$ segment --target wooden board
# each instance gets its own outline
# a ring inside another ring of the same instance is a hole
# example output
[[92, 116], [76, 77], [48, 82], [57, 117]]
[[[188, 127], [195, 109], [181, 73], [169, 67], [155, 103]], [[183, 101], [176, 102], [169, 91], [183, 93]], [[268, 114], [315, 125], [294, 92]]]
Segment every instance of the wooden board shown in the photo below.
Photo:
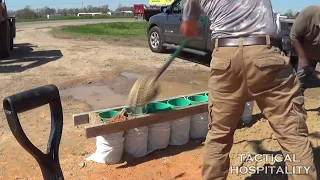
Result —
[[[73, 115], [73, 118], [74, 126], [82, 125], [85, 124], [90, 123], [89, 114], [89, 113], [94, 112], [102, 112], [112, 110], [122, 110], [120, 109], [124, 108], [128, 106], [119, 106], [121, 107], [117, 107], [111, 108], [98, 110], [87, 112], [76, 114]], [[198, 93], [190, 94], [186, 95], [182, 95], [171, 98], [164, 99], [155, 101], [153, 102], [166, 102], [171, 99], [182, 97], [185, 97], [195, 95], [207, 93], [208, 92], [200, 92]]]
[[112, 108], [98, 110], [82, 113], [78, 114], [74, 114], [73, 117], [74, 126], [82, 125], [85, 124], [90, 123], [89, 114], [89, 113], [94, 112], [98, 112], [96, 113], [112, 110], [116, 110], [120, 109], [120, 111], [123, 107], [124, 108], [128, 106], [121, 106]]
[[109, 134], [118, 132], [123, 131], [125, 131], [140, 127], [148, 126], [154, 124], [165, 122], [182, 118], [208, 112], [208, 103], [203, 103], [201, 104], [193, 105], [164, 112], [144, 115], [133, 118], [126, 121], [107, 124], [102, 124], [87, 126], [85, 128], [85, 132], [86, 138], [93, 138], [97, 136]]

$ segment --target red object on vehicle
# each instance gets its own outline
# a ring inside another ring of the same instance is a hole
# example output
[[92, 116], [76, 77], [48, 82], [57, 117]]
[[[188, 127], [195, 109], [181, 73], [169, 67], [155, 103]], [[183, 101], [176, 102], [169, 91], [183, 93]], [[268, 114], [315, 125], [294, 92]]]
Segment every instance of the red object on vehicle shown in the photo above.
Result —
[[140, 14], [144, 14], [144, 11], [145, 7], [144, 9], [145, 5], [143, 4], [134, 4], [134, 14], [137, 14], [135, 15]]

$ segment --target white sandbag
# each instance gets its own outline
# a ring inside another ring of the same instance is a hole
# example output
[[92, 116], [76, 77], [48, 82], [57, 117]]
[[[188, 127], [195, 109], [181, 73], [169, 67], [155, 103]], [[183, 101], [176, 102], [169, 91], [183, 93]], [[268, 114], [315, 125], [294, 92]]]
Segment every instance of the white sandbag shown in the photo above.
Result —
[[130, 130], [125, 133], [125, 136], [124, 151], [129, 154], [135, 157], [141, 157], [146, 155], [147, 153], [148, 134], [148, 127], [140, 127], [142, 128], [137, 128]]
[[190, 138], [205, 138], [208, 132], [208, 113], [203, 113], [201, 114], [195, 115], [191, 117], [190, 132]]
[[87, 158], [86, 160], [91, 161], [93, 161], [99, 163], [110, 164], [115, 164], [119, 163], [122, 157], [124, 148], [124, 132], [118, 132], [120, 133], [108, 134], [110, 135], [97, 136], [96, 139], [96, 152]]
[[249, 124], [250, 124], [250, 123], [252, 120], [252, 115], [253, 111], [254, 101], [249, 101], [251, 102], [246, 102], [245, 105], [244, 111], [241, 118], [244, 123]]
[[183, 145], [189, 142], [190, 125], [191, 117], [186, 117], [184, 118], [172, 121], [171, 124], [170, 139], [169, 144], [172, 145]]
[[148, 137], [148, 153], [158, 149], [164, 149], [169, 145], [170, 135], [170, 129], [171, 123], [169, 122], [171, 121], [167, 122], [156, 124], [149, 126]]

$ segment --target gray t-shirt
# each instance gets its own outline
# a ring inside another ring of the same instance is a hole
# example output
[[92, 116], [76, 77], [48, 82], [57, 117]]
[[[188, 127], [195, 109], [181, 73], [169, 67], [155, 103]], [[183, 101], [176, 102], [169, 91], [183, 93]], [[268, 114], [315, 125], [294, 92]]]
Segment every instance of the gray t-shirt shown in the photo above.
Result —
[[239, 37], [255, 35], [262, 35], [267, 34], [273, 36], [278, 36], [277, 29], [276, 18], [273, 11], [272, 4], [270, 0], [183, 0], [183, 21], [194, 20], [199, 20], [200, 15], [203, 13], [208, 16], [211, 22], [212, 37], [211, 39], [231, 37]]
[[303, 45], [306, 54], [308, 59], [313, 60], [320, 60], [320, 10], [320, 6], [308, 6], [300, 12], [298, 16], [297, 16], [293, 25], [291, 29], [290, 36], [291, 39], [300, 41]]

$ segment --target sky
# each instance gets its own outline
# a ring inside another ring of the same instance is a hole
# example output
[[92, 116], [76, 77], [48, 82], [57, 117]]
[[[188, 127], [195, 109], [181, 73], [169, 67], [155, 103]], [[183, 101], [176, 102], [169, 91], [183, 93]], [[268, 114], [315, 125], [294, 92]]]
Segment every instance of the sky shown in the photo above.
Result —
[[[44, 0], [6, 0], [7, 6], [9, 10], [15, 10], [24, 8], [26, 5], [30, 5], [33, 8], [40, 8], [46, 6], [53, 8], [60, 8], [58, 9], [67, 8], [82, 8], [82, 1], [84, 7], [91, 5], [96, 6], [108, 4], [109, 8], [113, 10], [117, 8], [119, 4], [124, 5], [122, 6], [127, 6], [135, 4], [144, 4], [148, 5], [150, 1], [146, 0], [56, 0], [52, 1]], [[305, 7], [311, 5], [320, 5], [320, 0], [271, 0], [273, 4], [273, 7], [277, 12], [284, 13], [289, 9], [291, 9], [295, 12], [299, 12], [301, 10]]]

